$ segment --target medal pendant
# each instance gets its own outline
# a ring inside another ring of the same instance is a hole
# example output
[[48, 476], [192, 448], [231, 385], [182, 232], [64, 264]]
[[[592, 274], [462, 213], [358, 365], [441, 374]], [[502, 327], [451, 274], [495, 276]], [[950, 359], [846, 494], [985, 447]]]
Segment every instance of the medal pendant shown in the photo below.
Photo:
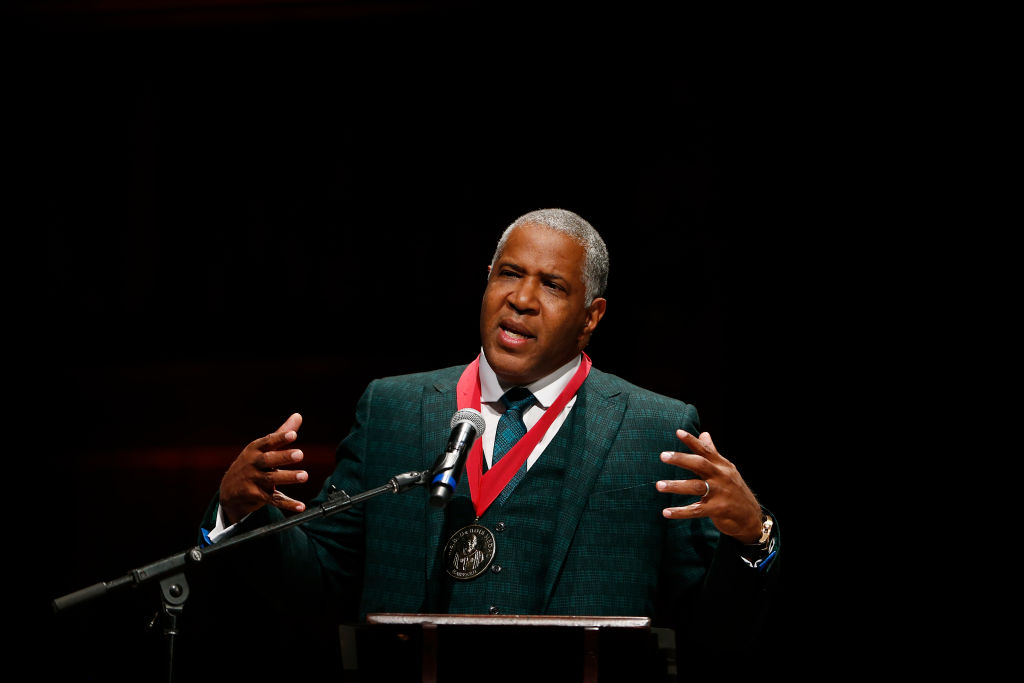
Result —
[[487, 528], [478, 524], [471, 524], [460, 529], [453, 534], [447, 543], [444, 550], [444, 560], [446, 571], [452, 578], [459, 580], [469, 580], [475, 578], [488, 569], [496, 553], [496, 544], [494, 534]]

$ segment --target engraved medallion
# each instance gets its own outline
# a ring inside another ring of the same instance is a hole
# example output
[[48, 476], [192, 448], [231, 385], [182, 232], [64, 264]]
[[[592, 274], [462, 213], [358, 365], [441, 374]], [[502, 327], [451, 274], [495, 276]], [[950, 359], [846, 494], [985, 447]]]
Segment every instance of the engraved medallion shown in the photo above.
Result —
[[487, 570], [495, 555], [496, 549], [495, 535], [487, 528], [477, 524], [471, 524], [460, 529], [454, 533], [447, 543], [444, 550], [444, 560], [447, 573], [452, 577], [458, 580], [467, 580], [475, 578]]

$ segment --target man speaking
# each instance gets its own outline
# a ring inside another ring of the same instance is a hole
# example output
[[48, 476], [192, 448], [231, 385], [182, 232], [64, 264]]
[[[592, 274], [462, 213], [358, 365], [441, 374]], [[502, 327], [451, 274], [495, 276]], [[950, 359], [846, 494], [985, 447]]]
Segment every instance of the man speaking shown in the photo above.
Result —
[[[453, 416], [461, 410], [479, 411], [485, 427], [468, 452], [445, 505], [431, 505], [429, 487], [375, 498], [330, 517], [316, 519], [271, 537], [236, 567], [234, 580], [280, 597], [285, 604], [328, 606], [334, 619], [355, 621], [377, 612], [544, 615], [626, 615], [651, 617], [654, 624], [676, 628], [680, 660], [688, 653], [728, 653], [752, 646], [743, 640], [759, 617], [762, 597], [778, 572], [779, 527], [708, 433], [701, 431], [695, 407], [641, 388], [596, 368], [584, 350], [605, 314], [609, 260], [604, 241], [588, 222], [568, 210], [544, 209], [520, 217], [502, 233], [491, 263], [480, 311], [480, 354], [460, 366], [372, 381], [358, 402], [353, 429], [338, 447], [337, 465], [313, 506], [335, 489], [354, 493], [374, 488], [398, 473], [430, 468], [447, 446]], [[297, 440], [302, 417], [294, 413], [274, 432], [247, 445], [227, 471], [203, 524], [210, 541], [283, 518], [282, 511], [303, 511], [306, 506], [284, 493], [288, 484], [305, 481]]]

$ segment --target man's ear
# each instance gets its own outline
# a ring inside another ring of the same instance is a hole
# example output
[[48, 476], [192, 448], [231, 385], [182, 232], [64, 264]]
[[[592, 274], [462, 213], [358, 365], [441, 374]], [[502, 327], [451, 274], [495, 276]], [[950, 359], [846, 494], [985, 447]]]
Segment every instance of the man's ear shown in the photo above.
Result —
[[592, 334], [605, 313], [607, 304], [606, 299], [602, 298], [595, 298], [587, 309], [585, 326], [582, 331], [582, 335], [587, 336]]

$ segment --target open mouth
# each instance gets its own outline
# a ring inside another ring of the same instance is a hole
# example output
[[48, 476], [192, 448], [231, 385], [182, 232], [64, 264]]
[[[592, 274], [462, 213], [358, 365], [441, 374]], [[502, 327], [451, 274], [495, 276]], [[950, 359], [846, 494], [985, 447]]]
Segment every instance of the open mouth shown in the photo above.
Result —
[[520, 328], [515, 327], [507, 323], [503, 323], [498, 326], [507, 337], [513, 340], [523, 340], [523, 341], [536, 338], [535, 336]]

